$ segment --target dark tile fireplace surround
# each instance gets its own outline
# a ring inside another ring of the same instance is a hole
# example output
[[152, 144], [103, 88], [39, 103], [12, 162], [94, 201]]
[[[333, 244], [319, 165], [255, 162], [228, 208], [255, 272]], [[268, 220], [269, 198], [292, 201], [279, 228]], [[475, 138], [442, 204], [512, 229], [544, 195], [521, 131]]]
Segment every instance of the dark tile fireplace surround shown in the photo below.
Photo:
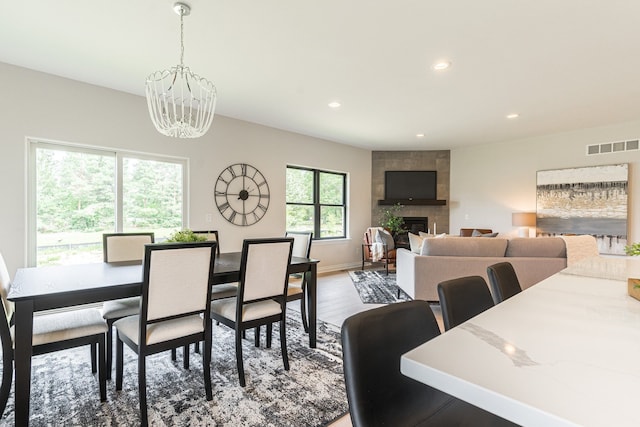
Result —
[[[438, 232], [449, 232], [450, 184], [450, 150], [418, 150], [414, 151], [372, 151], [371, 183], [371, 224], [375, 226], [380, 224], [380, 219], [383, 207], [378, 202], [385, 199], [385, 171], [404, 171], [413, 170], [418, 171], [433, 170], [437, 171], [437, 199], [448, 201], [443, 205], [401, 203], [402, 208], [397, 214], [407, 219], [417, 218], [422, 222], [428, 220], [427, 225], [415, 231], [432, 229], [437, 222]], [[408, 246], [408, 237], [405, 232], [400, 235], [401, 244]], [[412, 228], [411, 221], [407, 221], [409, 232]]]

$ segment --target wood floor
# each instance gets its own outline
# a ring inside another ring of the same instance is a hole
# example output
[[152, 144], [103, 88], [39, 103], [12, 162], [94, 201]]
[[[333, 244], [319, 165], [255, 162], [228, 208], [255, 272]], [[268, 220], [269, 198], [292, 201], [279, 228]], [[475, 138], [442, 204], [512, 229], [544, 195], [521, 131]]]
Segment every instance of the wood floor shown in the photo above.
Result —
[[366, 304], [362, 303], [347, 271], [340, 271], [319, 275], [317, 288], [318, 292], [318, 300], [317, 309], [318, 319], [337, 326], [341, 326], [344, 320], [348, 317], [359, 312], [382, 306], [378, 304]]
[[[359, 312], [382, 306], [379, 304], [363, 304], [346, 270], [335, 272], [319, 274], [317, 288], [318, 295], [317, 306], [317, 316], [319, 320], [341, 327], [344, 320], [348, 317]], [[440, 307], [436, 304], [432, 304], [431, 307], [434, 313], [442, 331], [443, 329]], [[299, 311], [299, 302], [293, 302], [288, 305], [289, 308]]]

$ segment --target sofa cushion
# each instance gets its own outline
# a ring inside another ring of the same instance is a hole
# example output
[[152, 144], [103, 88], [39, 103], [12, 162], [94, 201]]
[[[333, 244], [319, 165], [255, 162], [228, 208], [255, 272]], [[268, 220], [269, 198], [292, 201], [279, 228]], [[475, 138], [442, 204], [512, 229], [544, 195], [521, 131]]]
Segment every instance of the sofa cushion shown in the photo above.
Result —
[[480, 257], [504, 257], [507, 246], [508, 239], [496, 238], [489, 239], [481, 237], [470, 237], [462, 239], [455, 237], [450, 237], [446, 238], [428, 238], [423, 241], [421, 255], [438, 256], [457, 256]]
[[408, 236], [410, 246], [410, 250], [415, 253], [419, 254], [421, 250], [422, 244], [422, 243], [424, 239], [425, 238], [410, 232], [409, 231]]
[[513, 238], [509, 240], [506, 252], [506, 257], [541, 257], [562, 258], [566, 258], [566, 248], [565, 243], [560, 237], [549, 237], [525, 238]]
[[387, 231], [383, 229], [378, 229], [376, 234], [375, 237], [375, 241], [378, 243], [386, 244], [386, 248], [389, 250], [394, 249], [395, 247], [393, 236]]

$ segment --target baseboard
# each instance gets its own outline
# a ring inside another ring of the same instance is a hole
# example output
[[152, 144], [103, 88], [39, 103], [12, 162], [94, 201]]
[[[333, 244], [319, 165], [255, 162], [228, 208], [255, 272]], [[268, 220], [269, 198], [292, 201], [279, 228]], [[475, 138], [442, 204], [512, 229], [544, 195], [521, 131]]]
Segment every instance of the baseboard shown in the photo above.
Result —
[[318, 273], [327, 273], [346, 270], [350, 270], [358, 268], [361, 268], [362, 265], [361, 262], [354, 262], [356, 263], [351, 263], [337, 264], [325, 266], [320, 266], [318, 269]]

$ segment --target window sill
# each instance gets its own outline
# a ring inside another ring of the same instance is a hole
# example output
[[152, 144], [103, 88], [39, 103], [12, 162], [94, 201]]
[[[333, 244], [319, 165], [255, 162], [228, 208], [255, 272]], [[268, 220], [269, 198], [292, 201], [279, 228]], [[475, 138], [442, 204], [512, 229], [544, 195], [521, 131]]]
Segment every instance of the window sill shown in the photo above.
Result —
[[315, 246], [319, 245], [320, 246], [328, 245], [341, 244], [347, 243], [352, 241], [352, 239], [348, 237], [347, 238], [325, 239], [317, 240], [313, 239], [313, 245]]

